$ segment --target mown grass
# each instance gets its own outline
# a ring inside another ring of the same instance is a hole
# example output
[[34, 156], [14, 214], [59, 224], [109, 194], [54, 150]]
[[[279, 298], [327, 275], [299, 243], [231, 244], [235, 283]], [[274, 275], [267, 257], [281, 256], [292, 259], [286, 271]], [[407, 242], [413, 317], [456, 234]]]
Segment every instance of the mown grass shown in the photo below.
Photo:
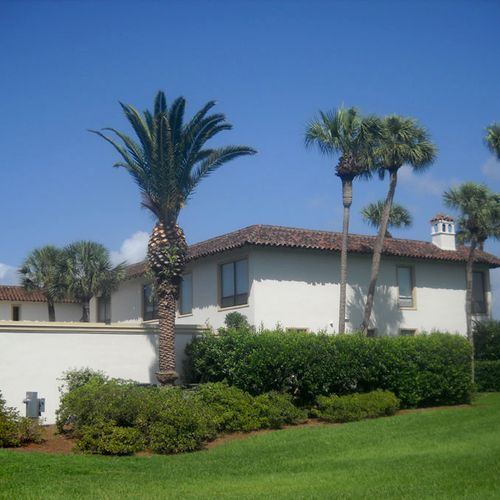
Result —
[[421, 412], [342, 425], [290, 429], [262, 434], [231, 442], [210, 450], [185, 455], [112, 458], [76, 455], [56, 455], [0, 450], [0, 498], [10, 499], [21, 498], [205, 498], [500, 498], [500, 393], [481, 395], [473, 406]]

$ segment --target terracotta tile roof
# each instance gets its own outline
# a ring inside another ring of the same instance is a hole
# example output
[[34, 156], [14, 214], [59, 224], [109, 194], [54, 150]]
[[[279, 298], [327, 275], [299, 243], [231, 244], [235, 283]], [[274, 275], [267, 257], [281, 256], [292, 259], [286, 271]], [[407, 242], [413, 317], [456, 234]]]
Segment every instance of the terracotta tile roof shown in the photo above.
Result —
[[[9, 285], [0, 285], [0, 301], [21, 302], [46, 302], [45, 296], [39, 291], [35, 291], [31, 293], [26, 292], [23, 287], [19, 286]], [[56, 302], [58, 303], [77, 303], [71, 299], [63, 299]]]
[[[189, 249], [189, 260], [194, 260], [228, 250], [249, 246], [313, 249], [318, 250], [340, 252], [341, 246], [341, 233], [276, 226], [260, 225], [254, 225], [192, 245]], [[463, 246], [458, 246], [456, 251], [442, 250], [430, 242], [391, 238], [386, 238], [383, 250], [383, 255], [418, 259], [457, 262], [466, 262], [468, 255], [468, 249]], [[372, 254], [376, 237], [350, 234], [349, 239], [349, 253]], [[485, 252], [477, 251], [475, 262], [485, 264], [492, 268], [500, 267], [500, 258]], [[145, 262], [128, 266], [128, 274], [130, 278], [142, 275], [145, 270]]]

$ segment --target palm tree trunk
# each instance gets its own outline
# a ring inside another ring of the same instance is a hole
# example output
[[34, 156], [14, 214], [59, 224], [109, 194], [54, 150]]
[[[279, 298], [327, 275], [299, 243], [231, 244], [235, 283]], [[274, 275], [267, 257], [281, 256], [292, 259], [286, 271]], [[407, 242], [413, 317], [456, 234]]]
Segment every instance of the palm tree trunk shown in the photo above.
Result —
[[369, 286], [367, 295], [367, 299], [364, 312], [363, 322], [361, 328], [363, 335], [367, 336], [371, 314], [372, 312], [376, 285], [380, 268], [381, 256], [389, 219], [391, 209], [397, 184], [397, 169], [393, 169], [390, 174], [390, 183], [378, 233], [373, 252], [371, 273]]
[[80, 320], [80, 322], [89, 322], [90, 320], [90, 301], [88, 300], [84, 300], [81, 305], [82, 305], [82, 316]]
[[466, 320], [467, 336], [469, 340], [471, 348], [471, 379], [473, 384], [475, 381], [475, 362], [474, 341], [474, 337], [472, 325], [472, 299], [473, 277], [473, 266], [477, 242], [475, 238], [473, 238], [470, 246], [468, 258], [466, 265]]
[[55, 310], [54, 302], [52, 299], [48, 299], [47, 303], [48, 307], [48, 314], [49, 322], [54, 322], [56, 321]]
[[156, 374], [158, 380], [162, 385], [169, 384], [173, 384], [178, 377], [176, 370], [175, 351], [175, 327], [176, 305], [176, 297], [171, 293], [167, 293], [158, 298], [159, 330], [159, 358], [159, 370]]
[[339, 310], [339, 334], [345, 334], [346, 302], [347, 270], [348, 242], [350, 208], [352, 204], [352, 178], [342, 178], [343, 212], [343, 221], [342, 244], [341, 251], [340, 274], [340, 287]]

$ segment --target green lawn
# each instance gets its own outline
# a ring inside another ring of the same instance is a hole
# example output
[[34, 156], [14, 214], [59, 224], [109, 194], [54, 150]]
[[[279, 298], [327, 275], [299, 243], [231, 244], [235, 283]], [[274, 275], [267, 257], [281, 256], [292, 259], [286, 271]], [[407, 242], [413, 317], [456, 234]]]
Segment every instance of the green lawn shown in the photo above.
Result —
[[174, 456], [108, 458], [104, 457], [51, 455], [0, 450], [0, 498], [205, 498], [273, 498], [277, 497], [296, 498], [500, 498], [500, 393], [480, 396], [473, 407], [429, 411], [343, 425], [292, 429], [262, 434], [227, 443], [212, 450]]

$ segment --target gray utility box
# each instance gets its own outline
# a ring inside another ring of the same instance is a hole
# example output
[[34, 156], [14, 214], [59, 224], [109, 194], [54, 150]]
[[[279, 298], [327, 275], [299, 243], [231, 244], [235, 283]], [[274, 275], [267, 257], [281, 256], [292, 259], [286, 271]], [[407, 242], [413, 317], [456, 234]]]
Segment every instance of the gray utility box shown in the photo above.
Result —
[[40, 417], [42, 412], [45, 412], [45, 398], [38, 398], [38, 392], [26, 392], [26, 397], [23, 401], [26, 405], [26, 417], [35, 418]]

